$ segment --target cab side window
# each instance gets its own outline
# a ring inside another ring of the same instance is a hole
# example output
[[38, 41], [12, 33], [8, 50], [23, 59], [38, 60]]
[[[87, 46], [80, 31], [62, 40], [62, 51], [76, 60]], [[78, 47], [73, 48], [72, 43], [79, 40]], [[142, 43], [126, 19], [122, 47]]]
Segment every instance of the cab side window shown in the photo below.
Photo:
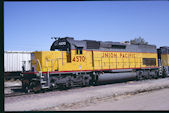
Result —
[[83, 50], [82, 52], [83, 48], [84, 47], [77, 47], [76, 50], [76, 54], [83, 54]]

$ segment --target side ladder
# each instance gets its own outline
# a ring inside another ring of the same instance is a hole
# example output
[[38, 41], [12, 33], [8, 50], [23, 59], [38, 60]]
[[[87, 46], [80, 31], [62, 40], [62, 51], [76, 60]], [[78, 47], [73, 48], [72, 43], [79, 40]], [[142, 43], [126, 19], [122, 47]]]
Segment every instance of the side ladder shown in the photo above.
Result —
[[42, 89], [45, 89], [50, 87], [49, 73], [48, 66], [47, 64], [47, 73], [44, 73], [43, 75], [41, 65], [39, 59], [38, 59], [36, 60], [39, 66], [41, 71], [38, 71], [40, 78], [40, 85]]

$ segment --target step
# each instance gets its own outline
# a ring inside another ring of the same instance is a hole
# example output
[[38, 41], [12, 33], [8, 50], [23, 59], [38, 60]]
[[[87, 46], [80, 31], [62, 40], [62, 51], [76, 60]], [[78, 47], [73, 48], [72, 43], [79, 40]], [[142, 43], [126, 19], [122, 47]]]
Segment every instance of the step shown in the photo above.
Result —
[[47, 81], [41, 81], [41, 83], [47, 83]]
[[41, 78], [45, 78], [45, 76], [41, 76]]
[[43, 90], [44, 89], [49, 88], [49, 86], [46, 86], [42, 85]]

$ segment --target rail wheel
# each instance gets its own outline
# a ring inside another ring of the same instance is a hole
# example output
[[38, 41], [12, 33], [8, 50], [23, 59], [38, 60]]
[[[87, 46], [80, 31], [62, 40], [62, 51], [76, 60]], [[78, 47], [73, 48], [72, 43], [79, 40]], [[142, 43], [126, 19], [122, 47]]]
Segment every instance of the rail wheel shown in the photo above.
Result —
[[74, 84], [72, 80], [70, 80], [67, 85], [68, 88], [72, 88]]
[[167, 77], [168, 73], [167, 74], [167, 70], [164, 66], [163, 71], [162, 78], [163, 78]]
[[89, 76], [84, 79], [86, 86], [93, 86], [91, 85], [96, 86], [98, 85], [98, 81], [100, 73], [91, 73]]
[[67, 85], [65, 84], [59, 84], [58, 88], [61, 90], [65, 90], [68, 89]]
[[23, 87], [25, 93], [28, 93], [33, 91], [35, 93], [41, 92], [39, 91], [41, 90], [40, 83], [37, 81], [30, 81], [29, 84], [24, 84]]
[[29, 80], [23, 80], [22, 83], [22, 88], [23, 92], [28, 93], [32, 90], [30, 90], [30, 85]]
[[29, 87], [30, 86], [25, 86], [24, 91], [26, 93], [30, 93], [31, 91]]
[[92, 85], [97, 86], [98, 84], [98, 75], [95, 75], [95, 76], [92, 82]]
[[149, 72], [149, 79], [152, 79], [153, 77], [153, 73], [152, 75], [153, 71], [151, 69]]
[[90, 81], [89, 77], [83, 77], [82, 84], [81, 85], [82, 87], [89, 86], [91, 84]]
[[144, 71], [137, 71], [137, 74], [136, 79], [139, 80], [143, 80], [144, 79], [143, 72]]
[[159, 74], [157, 73], [159, 73], [156, 69], [154, 76], [153, 77], [154, 79], [158, 79], [159, 78]]
[[32, 89], [34, 93], [39, 93], [41, 90], [40, 82], [39, 81], [35, 81], [32, 83], [33, 85]]
[[146, 78], [147, 79], [151, 79], [150, 70], [147, 70], [146, 75], [147, 73]]

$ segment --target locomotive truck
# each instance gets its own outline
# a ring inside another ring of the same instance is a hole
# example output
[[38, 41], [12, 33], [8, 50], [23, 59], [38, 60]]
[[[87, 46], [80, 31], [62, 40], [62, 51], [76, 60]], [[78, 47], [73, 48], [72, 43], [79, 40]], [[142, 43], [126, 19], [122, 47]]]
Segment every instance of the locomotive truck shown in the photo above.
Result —
[[105, 42], [101, 41], [89, 40], [75, 40], [71, 37], [65, 37], [63, 38], [59, 38], [55, 40], [51, 46], [50, 51], [37, 51], [31, 53], [31, 71], [26, 71], [22, 73], [22, 87], [26, 92], [35, 91], [35, 92], [40, 91], [44, 89], [61, 88], [69, 88], [75, 86], [81, 86], [96, 85], [100, 82], [107, 81], [112, 81], [114, 76], [119, 76], [119, 77], [123, 75], [132, 77], [136, 77], [137, 80], [140, 80], [154, 78], [164, 77], [168, 76], [169, 52], [169, 47], [162, 47], [157, 50], [156, 45], [144, 44], [136, 44], [116, 42], [107, 41]]

